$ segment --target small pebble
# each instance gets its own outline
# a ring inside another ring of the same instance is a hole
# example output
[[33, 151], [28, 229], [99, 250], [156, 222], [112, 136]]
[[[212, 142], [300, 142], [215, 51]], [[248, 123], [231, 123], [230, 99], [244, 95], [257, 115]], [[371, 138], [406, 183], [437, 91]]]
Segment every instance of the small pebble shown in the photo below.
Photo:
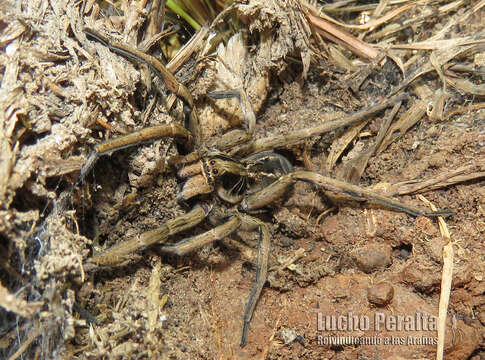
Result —
[[426, 250], [426, 251], [433, 261], [437, 262], [438, 263], [442, 263], [443, 253], [443, 248], [448, 242], [448, 240], [440, 236], [432, 238], [426, 243], [425, 242]]
[[380, 307], [384, 306], [388, 304], [392, 301], [394, 294], [394, 289], [392, 285], [387, 282], [380, 282], [382, 283], [375, 284], [368, 288], [367, 297], [369, 302], [375, 305]]
[[295, 330], [285, 329], [283, 330], [281, 330], [281, 337], [285, 344], [288, 345], [292, 343], [299, 336]]
[[376, 270], [389, 266], [392, 262], [391, 256], [392, 252], [391, 246], [384, 244], [371, 244], [358, 248], [351, 252], [351, 256], [355, 263], [358, 269], [367, 273], [370, 273]]

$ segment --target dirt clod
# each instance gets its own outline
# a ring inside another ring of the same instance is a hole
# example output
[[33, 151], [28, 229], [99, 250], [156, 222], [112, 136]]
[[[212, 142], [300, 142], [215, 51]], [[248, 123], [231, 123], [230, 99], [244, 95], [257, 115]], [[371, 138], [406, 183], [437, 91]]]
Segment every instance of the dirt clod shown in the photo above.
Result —
[[367, 294], [368, 301], [372, 304], [381, 307], [389, 304], [392, 300], [394, 296], [394, 289], [392, 285], [388, 282], [383, 282], [376, 284], [369, 287]]
[[369, 244], [358, 248], [352, 251], [350, 255], [353, 261], [355, 261], [355, 265], [358, 269], [367, 273], [382, 269], [388, 266], [392, 263], [392, 249], [390, 245], [386, 244]]

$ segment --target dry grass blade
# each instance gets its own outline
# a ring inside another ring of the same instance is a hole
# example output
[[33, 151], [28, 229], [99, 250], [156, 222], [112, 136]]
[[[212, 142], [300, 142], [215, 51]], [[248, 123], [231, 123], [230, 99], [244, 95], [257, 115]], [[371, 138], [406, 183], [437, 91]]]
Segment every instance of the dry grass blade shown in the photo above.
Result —
[[[439, 307], [438, 324], [438, 339], [436, 357], [437, 360], [442, 360], [443, 358], [446, 324], [446, 320], [451, 291], [452, 279], [453, 279], [454, 253], [453, 246], [448, 228], [445, 221], [442, 217], [438, 217], [438, 220], [442, 237], [449, 240], [448, 244], [443, 247], [443, 264]], [[434, 212], [437, 208], [434, 205], [421, 195], [417, 195], [419, 199], [429, 205]]]
[[359, 181], [367, 165], [370, 158], [374, 155], [384, 139], [393, 120], [400, 108], [403, 102], [398, 102], [393, 108], [390, 112], [385, 118], [382, 124], [374, 143], [365, 151], [355, 158], [351, 160], [344, 165], [343, 174], [343, 178], [352, 183], [357, 184]]
[[18, 67], [18, 63], [16, 59], [12, 58], [8, 62], [3, 75], [0, 91], [0, 207], [7, 206], [8, 201], [8, 187], [12, 188], [10, 181], [11, 174], [16, 160], [16, 155], [18, 150], [17, 146], [12, 146], [11, 141], [16, 124], [19, 116], [25, 112], [22, 102], [23, 89], [15, 85], [13, 77], [17, 77]]
[[[341, 0], [343, 1], [338, 1], [331, 3], [325, 4], [321, 6], [322, 11], [329, 13], [336, 13], [343, 14], [355, 12], [370, 11], [375, 12], [380, 3], [361, 4], [355, 5], [347, 5], [354, 3], [354, 0]], [[397, 5], [405, 3], [410, 0], [390, 0], [387, 5]]]
[[[436, 9], [429, 6], [419, 6], [412, 10], [415, 14], [412, 16], [403, 16], [397, 21], [390, 22], [386, 24], [382, 24], [383, 27], [365, 37], [367, 41], [377, 41], [383, 38], [389, 38], [396, 33], [397, 37], [403, 31], [412, 27], [414, 28], [423, 24], [430, 22], [430, 19], [437, 18], [441, 18], [445, 17], [450, 19], [448, 22], [443, 28], [430, 38], [427, 40], [429, 41], [441, 39], [446, 36], [457, 23], [464, 21], [465, 16], [453, 15], [452, 13], [459, 14], [459, 10], [467, 5], [466, 1], [459, 0], [452, 3], [448, 3], [445, 1], [440, 1], [446, 4]], [[381, 40], [385, 47], [390, 46], [392, 47], [397, 44], [388, 44], [389, 41]]]
[[187, 60], [191, 55], [200, 49], [203, 40], [207, 35], [209, 31], [209, 26], [205, 25], [193, 36], [178, 52], [175, 57], [173, 57], [167, 65], [167, 69], [174, 74]]
[[378, 148], [377, 153], [381, 152], [385, 149], [393, 142], [400, 138], [426, 114], [426, 103], [423, 101], [417, 101], [411, 106], [409, 110], [405, 113], [392, 125], [382, 143]]
[[442, 67], [440, 66], [444, 65], [439, 61], [438, 54], [436, 51], [433, 51], [430, 56], [429, 59], [430, 63], [440, 78], [442, 83], [442, 91], [446, 93], [446, 82]]
[[478, 110], [485, 108], [485, 102], [481, 102], [483, 103], [479, 103], [467, 106], [461, 107], [457, 109], [453, 110], [446, 114], [445, 119], [446, 120], [448, 120], [454, 116], [461, 114]]
[[373, 59], [379, 55], [379, 51], [348, 33], [335, 27], [334, 25], [322, 18], [308, 13], [307, 16], [312, 25], [314, 25], [319, 34], [331, 41], [338, 43], [345, 47], [357, 55], [366, 59]]
[[379, 51], [370, 45], [362, 41], [345, 31], [336, 27], [330, 22], [325, 17], [321, 12], [312, 5], [303, 0], [301, 3], [308, 10], [307, 16], [310, 22], [314, 27], [317, 32], [326, 38], [332, 41], [340, 44], [348, 49], [357, 55], [366, 59], [374, 59], [379, 55]]
[[485, 84], [479, 85], [472, 83], [472, 82], [465, 79], [457, 78], [453, 78], [449, 76], [444, 76], [446, 83], [461, 91], [474, 95], [485, 96]]
[[148, 288], [147, 301], [148, 328], [148, 341], [155, 341], [154, 337], [157, 336], [155, 332], [157, 327], [159, 314], [161, 307], [160, 289], [161, 285], [161, 261], [159, 260], [155, 265], [153, 269], [151, 274]]
[[417, 2], [412, 2], [401, 7], [390, 11], [378, 19], [373, 19], [365, 24], [361, 25], [351, 25], [340, 22], [324, 14], [320, 15], [326, 20], [340, 26], [351, 29], [363, 30], [367, 30], [378, 27], [383, 24], [402, 13], [409, 10], [417, 4]]
[[437, 91], [436, 91], [435, 95], [434, 95], [431, 103], [432, 107], [431, 111], [428, 111], [428, 115], [430, 120], [432, 121], [437, 120], [443, 120], [444, 116], [444, 111], [447, 101], [450, 99], [451, 95], [450, 93], [441, 89]]
[[78, 170], [81, 168], [85, 161], [85, 158], [80, 156], [74, 156], [67, 159], [57, 158], [50, 158], [46, 156], [46, 164], [45, 169], [48, 177], [57, 176], [68, 174]]
[[370, 119], [368, 119], [360, 123], [355, 125], [346, 130], [343, 135], [336, 137], [332, 144], [327, 158], [326, 169], [328, 173], [331, 173], [333, 168], [340, 157], [345, 150], [349, 145], [357, 136], [364, 127], [369, 123]]
[[14, 360], [20, 357], [27, 349], [30, 345], [41, 333], [40, 329], [35, 329], [30, 333], [28, 338], [27, 339], [14, 354], [9, 357], [9, 360]]
[[390, 196], [399, 195], [403, 195], [417, 193], [421, 193], [441, 188], [455, 184], [482, 178], [485, 177], [485, 158], [479, 158], [474, 160], [471, 164], [463, 166], [457, 169], [444, 172], [425, 180], [414, 180], [396, 184], [393, 185], [389, 191]]
[[280, 265], [276, 265], [270, 268], [269, 271], [275, 271], [273, 270], [281, 271], [285, 269], [291, 267], [289, 266], [293, 264], [300, 259], [305, 257], [305, 249], [301, 248], [299, 248], [299, 249], [295, 251], [293, 255], [289, 258], [284, 260]]
[[390, 0], [380, 0], [378, 5], [375, 9], [373, 13], [374, 18], [376, 18], [380, 17], [383, 12], [390, 2]]
[[18, 38], [27, 30], [24, 22], [19, 20], [15, 20], [17, 21], [12, 21], [6, 28], [2, 29], [2, 33], [0, 35], [0, 46], [3, 47], [13, 40]]
[[436, 359], [440, 360], [443, 359], [444, 344], [446, 327], [446, 320], [451, 290], [453, 271], [454, 253], [451, 241], [443, 248], [443, 264], [441, 288], [439, 308], [438, 325], [438, 339]]
[[353, 72], [357, 70], [357, 69], [345, 55], [334, 45], [329, 45], [328, 48], [329, 56], [336, 64], [342, 68], [348, 70], [346, 71]]
[[385, 46], [392, 49], [413, 50], [442, 50], [448, 48], [459, 46], [471, 45], [478, 44], [485, 42], [485, 39], [475, 39], [472, 37], [465, 37], [463, 38], [459, 38], [436, 40], [428, 40], [420, 42], [413, 43], [407, 44], [395, 44], [387, 45]]
[[[483, 51], [483, 44], [481, 40], [478, 44], [464, 46], [458, 45], [442, 50], [436, 50], [431, 54], [429, 59], [425, 59], [421, 60], [421, 66], [417, 67], [419, 70], [412, 74], [407, 76], [407, 79], [392, 91], [391, 94], [395, 94], [408, 86], [417, 79], [422, 76], [437, 69], [440, 73], [443, 66], [455, 58], [465, 56], [469, 56], [478, 52]], [[446, 76], [444, 80], [448, 81], [448, 76]]]

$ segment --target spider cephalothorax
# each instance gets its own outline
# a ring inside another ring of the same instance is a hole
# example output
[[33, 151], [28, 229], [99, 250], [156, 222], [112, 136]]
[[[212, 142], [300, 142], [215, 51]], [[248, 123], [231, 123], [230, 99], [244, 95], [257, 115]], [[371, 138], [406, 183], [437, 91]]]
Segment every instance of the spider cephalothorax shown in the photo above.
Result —
[[[182, 178], [188, 178], [177, 198], [181, 200], [187, 200], [199, 194], [208, 194], [216, 190], [221, 193], [221, 198], [232, 203], [237, 203], [243, 198], [236, 200], [244, 193], [247, 175], [249, 175], [247, 170], [243, 164], [224, 155], [213, 153], [203, 157], [195, 163], [182, 167], [178, 172], [178, 176]], [[228, 182], [234, 182], [233, 187], [226, 192]]]
[[179, 178], [188, 178], [176, 199], [187, 200], [197, 195], [204, 194], [209, 194], [215, 191], [221, 199], [231, 204], [236, 204], [242, 201], [246, 194], [255, 192], [275, 181], [281, 176], [292, 172], [293, 168], [289, 161], [281, 155], [275, 153], [265, 152], [250, 156], [239, 161], [232, 158], [217, 151], [212, 151], [194, 163], [182, 167], [178, 172]]
[[[446, 211], [429, 212], [367, 189], [309, 171], [296, 171], [285, 157], [271, 150], [299, 143], [312, 136], [354, 124], [368, 116], [383, 110], [394, 103], [408, 99], [406, 94], [399, 95], [344, 118], [326, 122], [313, 128], [303, 129], [293, 133], [254, 140], [255, 116], [244, 89], [235, 89], [208, 95], [214, 99], [236, 98], [244, 114], [245, 130], [232, 130], [213, 142], [209, 150], [201, 144], [199, 125], [195, 108], [189, 114], [188, 129], [178, 124], [153, 126], [97, 145], [81, 170], [82, 180], [99, 157], [127, 147], [166, 137], [181, 139], [190, 153], [169, 159], [169, 163], [178, 167], [178, 176], [186, 181], [176, 198], [181, 201], [192, 199], [199, 200], [188, 213], [168, 221], [160, 227], [119, 243], [87, 259], [85, 268], [91, 270], [104, 265], [113, 265], [127, 260], [131, 254], [153, 244], [162, 244], [162, 251], [172, 254], [183, 255], [204, 245], [224, 238], [235, 232], [243, 225], [250, 228], [259, 228], [260, 242], [257, 263], [256, 279], [244, 312], [241, 345], [246, 343], [251, 317], [267, 277], [269, 253], [271, 244], [268, 224], [253, 215], [282, 197], [295, 181], [305, 181], [316, 185], [327, 191], [344, 193], [358, 201], [366, 200], [414, 215], [434, 216], [450, 214]], [[186, 88], [177, 82], [174, 78], [157, 59], [121, 44], [112, 43], [92, 30], [85, 30], [86, 34], [118, 53], [131, 59], [148, 64], [155, 74], [163, 78], [168, 88], [184, 100], [185, 104], [193, 107], [193, 102]], [[214, 216], [221, 220], [219, 224], [209, 231], [169, 244], [170, 237], [199, 224], [209, 216]]]

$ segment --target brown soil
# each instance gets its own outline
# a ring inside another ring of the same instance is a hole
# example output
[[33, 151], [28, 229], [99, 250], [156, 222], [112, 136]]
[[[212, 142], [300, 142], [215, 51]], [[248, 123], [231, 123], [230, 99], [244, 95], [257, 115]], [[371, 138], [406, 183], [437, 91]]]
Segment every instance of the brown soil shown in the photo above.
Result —
[[[375, 316], [401, 316], [438, 315], [445, 240], [435, 219], [416, 217], [363, 202], [351, 201], [301, 182], [261, 218], [270, 223], [272, 240], [269, 277], [255, 311], [247, 346], [239, 346], [243, 310], [254, 280], [257, 233], [242, 232], [180, 258], [163, 256], [155, 246], [135, 254], [128, 264], [78, 276], [83, 262], [94, 252], [154, 228], [191, 208], [175, 201], [181, 182], [164, 160], [178, 151], [170, 139], [131, 150], [124, 150], [99, 160], [84, 184], [71, 188], [89, 151], [104, 138], [145, 126], [173, 122], [162, 101], [157, 101], [150, 116], [143, 120], [153, 93], [135, 65], [108, 52], [99, 64], [93, 55], [104, 50], [80, 35], [78, 8], [39, 1], [46, 6], [43, 23], [37, 23], [38, 9], [2, 10], [1, 28], [5, 28], [19, 16], [32, 22], [32, 27], [14, 40], [0, 40], [1, 45], [21, 46], [21, 55], [1, 62], [3, 81], [3, 130], [8, 137], [11, 165], [1, 165], [0, 243], [1, 284], [17, 298], [6, 312], [6, 296], [0, 295], [0, 357], [7, 358], [20, 349], [25, 358], [66, 358], [289, 359], [380, 359], [435, 358], [437, 331], [375, 329]], [[258, 110], [256, 138], [286, 133], [321, 123], [340, 114], [351, 113], [384, 99], [392, 87], [403, 81], [399, 67], [390, 61], [364, 83], [356, 95], [343, 79], [349, 75], [327, 59], [313, 62], [305, 81], [301, 80], [303, 65], [280, 57], [259, 82], [268, 86], [250, 93]], [[454, 215], [446, 219], [455, 251], [452, 291], [448, 310], [445, 359], [480, 359], [485, 357], [485, 246], [485, 190], [483, 177], [422, 193], [435, 207], [453, 209]], [[371, 157], [358, 185], [382, 189], [407, 180], [425, 180], [471, 163], [485, 164], [485, 110], [474, 110], [442, 120], [426, 116], [380, 153]], [[373, 143], [386, 114], [373, 117], [346, 148], [335, 167], [327, 168], [329, 149], [344, 130], [312, 138], [305, 144], [279, 149], [299, 169], [306, 169], [342, 178], [346, 165]], [[351, 314], [370, 319], [370, 330], [324, 331], [318, 328], [318, 316]], [[449, 88], [448, 108], [456, 109], [484, 100]], [[374, 337], [383, 343], [366, 345], [333, 345], [326, 343], [337, 336]], [[485, 13], [481, 9], [451, 35], [455, 38], [475, 33]], [[193, 90], [211, 88], [210, 67], [188, 86]], [[423, 81], [432, 94], [443, 86], [435, 72]], [[426, 207], [414, 194], [396, 197], [406, 203]], [[206, 223], [176, 239], [211, 229]], [[427, 36], [443, 26], [435, 17]], [[424, 98], [418, 89], [409, 87], [413, 99]], [[201, 92], [197, 103], [206, 106], [208, 102]], [[289, 265], [284, 264], [296, 254], [301, 255]], [[398, 118], [412, 105], [407, 101]], [[110, 122], [110, 132], [99, 125]], [[300, 47], [295, 35], [293, 52]], [[415, 35], [414, 43], [427, 38]], [[389, 338], [398, 344], [383, 344]], [[14, 70], [7, 62], [17, 61]], [[212, 126], [213, 133], [223, 125]]]

